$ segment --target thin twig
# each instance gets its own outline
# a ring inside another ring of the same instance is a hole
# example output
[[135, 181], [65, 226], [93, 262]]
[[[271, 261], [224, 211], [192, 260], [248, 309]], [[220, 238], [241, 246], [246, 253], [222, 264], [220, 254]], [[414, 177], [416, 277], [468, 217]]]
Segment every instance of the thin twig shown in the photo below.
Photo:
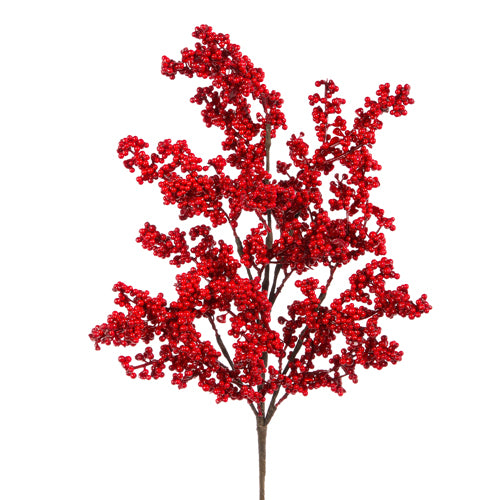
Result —
[[271, 289], [269, 296], [269, 300], [273, 305], [276, 297], [275, 293], [276, 291], [277, 278], [282, 267], [282, 263], [278, 263], [275, 267], [274, 272], [273, 281]]
[[212, 316], [207, 316], [208, 319], [215, 333], [216, 339], [218, 344], [222, 351], [224, 356], [228, 361], [233, 371], [235, 368], [233, 362], [224, 344], [220, 335], [219, 334], [216, 326]]
[[[237, 233], [235, 228], [231, 225], [231, 221], [229, 217], [229, 216], [225, 210], [221, 208], [221, 212], [222, 211], [226, 217], [226, 218], [232, 229], [236, 244], [238, 253], [238, 254], [242, 260], [243, 256], [243, 247], [242, 242]], [[250, 269], [245, 266], [246, 271], [248, 276], [250, 280], [253, 280], [253, 277], [251, 273]]]
[[278, 288], [273, 298], [274, 298], [274, 302], [280, 293], [289, 277], [293, 274], [293, 272], [292, 270], [288, 273], [285, 272], [285, 275], [282, 282]]
[[[308, 331], [308, 327], [306, 325], [300, 334], [296, 345], [293, 351], [289, 357], [285, 366], [285, 367], [281, 373], [285, 375], [295, 359], [303, 344], [306, 335]], [[320, 294], [318, 308], [325, 298], [332, 281], [335, 271], [338, 267], [338, 263], [334, 265], [330, 265], [330, 274], [325, 287], [325, 291]], [[278, 405], [286, 398], [287, 394], [282, 397], [279, 402], [275, 404], [281, 384], [273, 394], [268, 410], [269, 420], [275, 412]], [[281, 288], [286, 280], [292, 273], [291, 271], [285, 278], [280, 288]], [[276, 295], [279, 293], [280, 289]]]

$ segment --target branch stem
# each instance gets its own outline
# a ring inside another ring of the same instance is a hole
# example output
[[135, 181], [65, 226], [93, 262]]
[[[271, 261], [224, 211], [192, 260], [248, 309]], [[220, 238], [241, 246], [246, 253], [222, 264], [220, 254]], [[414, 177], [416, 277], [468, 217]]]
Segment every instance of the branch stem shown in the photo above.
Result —
[[230, 365], [233, 370], [235, 369], [233, 362], [224, 344], [220, 335], [219, 334], [216, 326], [212, 316], [208, 316], [209, 321], [215, 333], [216, 339], [217, 342], [225, 358], [226, 358]]
[[267, 427], [264, 416], [258, 416], [256, 420], [257, 420], [258, 449], [259, 469], [259, 500], [265, 500], [265, 485], [266, 463], [266, 449]]

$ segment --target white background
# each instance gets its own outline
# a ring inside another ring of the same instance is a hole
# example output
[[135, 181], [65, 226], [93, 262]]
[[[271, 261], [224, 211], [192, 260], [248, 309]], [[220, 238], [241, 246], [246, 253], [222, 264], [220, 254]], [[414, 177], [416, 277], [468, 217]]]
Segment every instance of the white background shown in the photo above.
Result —
[[434, 310], [418, 320], [387, 320], [383, 332], [398, 341], [405, 354], [402, 362], [381, 371], [361, 370], [359, 385], [349, 384], [342, 399], [326, 390], [287, 399], [268, 428], [268, 499], [500, 499], [498, 484], [498, 287], [498, 149], [499, 126], [498, 29], [493, 1], [305, 1], [67, 2], [6, 2], [0, 17], [1, 85], [1, 393], [0, 496], [6, 500], [49, 499], [257, 499], [257, 447], [254, 416], [244, 403], [215, 404], [215, 398], [195, 385], [181, 392], [166, 380], [144, 381], [128, 379], [115, 358], [125, 351], [110, 347], [96, 353], [87, 334], [114, 309], [112, 285], [119, 281], [171, 297], [175, 269], [134, 243], [140, 227], [148, 220], [166, 232], [177, 225], [175, 208], [163, 206], [158, 188], [138, 185], [116, 156], [117, 141], [128, 134], [138, 135], [154, 145], [163, 138], [186, 139], [195, 153], [205, 160], [219, 152], [220, 131], [203, 127], [199, 107], [188, 102], [200, 82], [181, 78], [172, 82], [160, 74], [161, 55], [179, 58], [180, 49], [193, 46], [192, 29], [199, 24], [211, 24], [217, 32], [227, 33], [266, 74], [266, 85], [283, 93], [289, 130], [278, 135], [272, 149], [275, 160], [290, 133], [307, 132], [306, 140], [314, 144], [307, 96], [315, 91], [314, 80], [332, 77], [346, 101], [344, 116], [351, 122], [354, 110], [383, 83], [410, 83], [415, 103], [403, 118], [387, 117], [373, 154], [383, 167], [376, 199], [396, 220], [397, 230], [388, 236], [388, 254], [415, 299], [426, 292]]

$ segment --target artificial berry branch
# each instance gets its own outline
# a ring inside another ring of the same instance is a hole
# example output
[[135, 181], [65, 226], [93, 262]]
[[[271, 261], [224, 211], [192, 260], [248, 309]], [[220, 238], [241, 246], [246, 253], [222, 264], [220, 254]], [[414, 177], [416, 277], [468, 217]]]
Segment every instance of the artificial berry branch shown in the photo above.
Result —
[[[289, 161], [271, 161], [271, 146], [279, 131], [287, 129], [280, 93], [265, 87], [263, 70], [255, 66], [226, 35], [216, 33], [204, 24], [194, 29], [195, 49], [182, 49], [180, 61], [162, 57], [162, 74], [171, 79], [182, 76], [210, 81], [210, 85], [199, 87], [190, 101], [201, 106], [204, 124], [222, 130], [221, 154], [205, 162], [193, 153], [185, 140], [161, 140], [154, 152], [148, 153], [149, 143], [131, 134], [119, 142], [117, 154], [129, 172], [138, 172], [138, 184], [157, 182], [165, 205], [177, 206], [180, 221], [203, 217], [210, 223], [193, 225], [188, 232], [175, 228], [165, 234], [146, 221], [136, 241], [155, 255], [184, 270], [176, 276], [174, 299], [169, 304], [162, 294], [155, 296], [119, 282], [112, 289], [119, 294], [114, 302], [126, 312], [114, 311], [103, 324], [96, 326], [89, 335], [98, 350], [102, 344], [129, 347], [146, 344], [145, 351], [135, 354], [136, 365], [130, 356], [118, 357], [128, 377], [157, 380], [172, 371], [172, 383], [181, 389], [194, 379], [203, 390], [215, 394], [217, 403], [233, 400], [246, 401], [257, 419], [260, 499], [264, 498], [265, 459], [267, 427], [279, 406], [291, 395], [324, 387], [341, 396], [345, 393], [344, 380], [358, 381], [357, 367], [381, 369], [402, 359], [398, 343], [381, 334], [379, 319], [397, 316], [415, 318], [431, 310], [426, 294], [412, 302], [406, 284], [388, 290], [386, 281], [400, 278], [387, 254], [384, 230], [394, 231], [394, 219], [370, 201], [370, 191], [381, 185], [372, 172], [382, 169], [371, 153], [377, 131], [382, 128], [381, 116], [386, 113], [398, 117], [406, 114], [406, 107], [412, 103], [409, 85], [398, 85], [392, 94], [388, 83], [379, 86], [375, 99], [366, 98], [350, 129], [340, 113], [345, 100], [335, 96], [339, 88], [329, 79], [316, 81], [318, 92], [309, 96], [318, 144], [312, 153], [301, 132], [288, 138]], [[348, 288], [328, 304], [324, 305], [336, 271], [370, 254], [376, 257], [351, 275]], [[273, 306], [286, 288], [289, 301], [285, 315], [277, 318], [278, 327], [274, 326]], [[235, 247], [214, 235], [222, 225], [231, 229]], [[215, 336], [215, 344], [197, 330], [197, 321], [208, 320], [207, 330]], [[244, 228], [243, 213], [253, 214], [255, 227]], [[338, 336], [345, 340], [345, 347], [335, 350]], [[263, 109], [252, 116], [251, 109], [256, 105]], [[292, 287], [290, 276], [297, 277]]]

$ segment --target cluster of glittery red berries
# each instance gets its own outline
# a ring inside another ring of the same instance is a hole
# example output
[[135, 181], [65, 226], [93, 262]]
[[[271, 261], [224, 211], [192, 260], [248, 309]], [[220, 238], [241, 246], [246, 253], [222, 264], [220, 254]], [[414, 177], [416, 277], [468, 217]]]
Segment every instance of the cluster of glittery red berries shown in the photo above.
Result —
[[[413, 103], [408, 85], [399, 85], [392, 94], [388, 83], [379, 86], [375, 99], [366, 98], [350, 129], [340, 114], [344, 100], [335, 96], [339, 89], [331, 80], [316, 81], [318, 92], [309, 96], [318, 143], [312, 152], [302, 133], [288, 139], [289, 161], [270, 161], [271, 145], [279, 129], [287, 129], [280, 94], [264, 86], [264, 72], [240, 52], [240, 46], [231, 43], [228, 35], [214, 33], [208, 25], [197, 27], [192, 35], [199, 40], [193, 49], [182, 49], [180, 62], [163, 56], [161, 73], [172, 79], [181, 75], [209, 80], [209, 86], [199, 87], [191, 102], [201, 105], [205, 125], [223, 130], [222, 153], [205, 163], [192, 152], [184, 140], [159, 142], [156, 152], [147, 153], [148, 143], [133, 135], [120, 140], [118, 154], [127, 169], [138, 174], [138, 184], [158, 182], [165, 205], [176, 205], [181, 220], [203, 216], [208, 222], [191, 227], [188, 234], [177, 227], [165, 235], [147, 222], [136, 240], [144, 247], [178, 267], [191, 266], [176, 278], [176, 299], [168, 304], [161, 293], [155, 299], [147, 293], [118, 282], [113, 289], [119, 294], [115, 302], [127, 312], [113, 312], [105, 323], [95, 327], [89, 335], [98, 350], [100, 345], [133, 346], [147, 344], [143, 352], [118, 358], [129, 376], [146, 379], [163, 377], [167, 369], [172, 372], [172, 382], [182, 388], [195, 378], [202, 389], [216, 394], [217, 401], [246, 400], [257, 414], [262, 415], [262, 404], [270, 395], [273, 411], [289, 395], [325, 386], [340, 395], [344, 393], [343, 377], [357, 382], [356, 366], [382, 368], [401, 359], [397, 343], [380, 334], [379, 318], [397, 316], [415, 318], [431, 310], [425, 294], [414, 302], [409, 297], [407, 284], [389, 290], [386, 281], [399, 278], [386, 254], [385, 230], [395, 230], [394, 219], [370, 202], [370, 191], [379, 186], [379, 179], [371, 173], [381, 168], [369, 152], [382, 125], [381, 117], [385, 112], [397, 117], [406, 114], [406, 106]], [[350, 286], [338, 298], [325, 301], [336, 270], [368, 254], [378, 257], [350, 276]], [[284, 289], [299, 295], [287, 307], [287, 315], [274, 318], [271, 311], [276, 301], [285, 297]], [[214, 228], [227, 225], [233, 236], [231, 244], [214, 238]], [[245, 231], [243, 221], [251, 216], [256, 223]], [[334, 349], [339, 336], [343, 347]]]

